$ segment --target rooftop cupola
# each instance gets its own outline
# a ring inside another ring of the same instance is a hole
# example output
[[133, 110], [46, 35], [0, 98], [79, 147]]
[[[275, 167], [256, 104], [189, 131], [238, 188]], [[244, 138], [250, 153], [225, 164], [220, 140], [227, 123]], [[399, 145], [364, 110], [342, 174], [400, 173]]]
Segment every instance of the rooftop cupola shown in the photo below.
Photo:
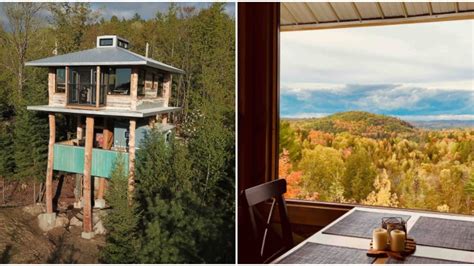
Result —
[[114, 35], [105, 35], [101, 36], [97, 36], [97, 48], [103, 48], [120, 47], [126, 49], [130, 48], [129, 47], [129, 41], [121, 37]]

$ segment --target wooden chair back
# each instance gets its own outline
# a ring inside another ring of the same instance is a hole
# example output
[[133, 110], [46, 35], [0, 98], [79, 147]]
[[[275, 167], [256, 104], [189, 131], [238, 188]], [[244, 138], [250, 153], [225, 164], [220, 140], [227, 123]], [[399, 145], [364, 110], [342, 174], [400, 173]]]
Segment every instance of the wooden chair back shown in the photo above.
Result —
[[[248, 212], [247, 214], [250, 221], [255, 245], [254, 250], [257, 255], [261, 261], [259, 262], [267, 262], [272, 260], [286, 251], [293, 247], [293, 240], [291, 228], [287, 212], [286, 204], [283, 195], [287, 189], [286, 179], [280, 179], [269, 182], [244, 190], [242, 194], [244, 209], [246, 208]], [[281, 227], [281, 233], [283, 245], [280, 249], [269, 257], [265, 258], [264, 254], [267, 237], [269, 230], [274, 230], [271, 226], [273, 213], [276, 204], [278, 205]], [[265, 202], [271, 200], [272, 200], [270, 209], [267, 219], [263, 218], [259, 211], [255, 208], [257, 204]], [[257, 217], [264, 223], [263, 229], [263, 233], [258, 230]]]

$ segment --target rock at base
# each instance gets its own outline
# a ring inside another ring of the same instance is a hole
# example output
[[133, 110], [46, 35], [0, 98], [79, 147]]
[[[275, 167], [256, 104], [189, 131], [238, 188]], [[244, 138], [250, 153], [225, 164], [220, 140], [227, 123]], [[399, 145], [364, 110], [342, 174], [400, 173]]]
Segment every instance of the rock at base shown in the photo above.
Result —
[[95, 233], [93, 232], [82, 232], [81, 235], [82, 238], [85, 239], [89, 240], [93, 238], [95, 235]]
[[97, 208], [102, 209], [106, 207], [105, 202], [105, 200], [103, 199], [96, 199], [94, 203], [94, 208]]
[[73, 207], [76, 209], [81, 209], [83, 206], [83, 202], [81, 201], [76, 201], [78, 202], [74, 202]]
[[100, 220], [99, 222], [95, 224], [93, 229], [94, 229], [95, 234], [100, 235], [104, 235], [106, 234], [106, 230], [104, 226], [102, 221]]
[[74, 216], [70, 221], [70, 226], [75, 226], [82, 227], [83, 223], [78, 218]]
[[38, 224], [41, 230], [45, 231], [49, 231], [50, 230], [56, 226], [56, 213], [43, 213], [39, 215], [38, 216]]
[[69, 223], [69, 219], [66, 217], [62, 216], [58, 216], [56, 219], [55, 223], [55, 227], [64, 227], [64, 228], [68, 227]]

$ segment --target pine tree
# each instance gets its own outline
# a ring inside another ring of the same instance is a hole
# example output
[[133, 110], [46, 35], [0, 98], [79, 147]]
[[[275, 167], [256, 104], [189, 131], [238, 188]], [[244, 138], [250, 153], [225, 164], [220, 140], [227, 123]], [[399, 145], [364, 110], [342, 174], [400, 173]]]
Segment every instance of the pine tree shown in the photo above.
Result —
[[14, 168], [15, 164], [14, 165], [13, 148], [13, 140], [12, 131], [9, 125], [5, 121], [0, 121], [0, 175], [0, 179], [10, 179], [13, 175]]
[[208, 234], [209, 227], [205, 226], [205, 217], [200, 214], [201, 200], [193, 190], [191, 182], [193, 172], [184, 146], [173, 141], [167, 144], [164, 138], [160, 133], [153, 131], [143, 142], [137, 154], [136, 176], [137, 184], [136, 196], [142, 216], [141, 223], [143, 227], [140, 233], [141, 237], [141, 247], [139, 259], [140, 263], [200, 263], [205, 262], [199, 256], [200, 240]]
[[16, 168], [15, 171], [15, 176], [17, 180], [25, 181], [29, 179], [42, 180], [45, 178], [48, 150], [48, 123], [44, 116], [24, 110], [17, 115], [14, 131], [14, 156]]
[[101, 261], [105, 263], [137, 263], [139, 242], [137, 227], [141, 215], [137, 212], [136, 203], [134, 202], [129, 206], [127, 194], [128, 182], [127, 173], [126, 175], [122, 156], [118, 157], [110, 181], [110, 185], [106, 193], [106, 199], [112, 210], [106, 216], [104, 224], [107, 230], [106, 241], [106, 245], [101, 252]]

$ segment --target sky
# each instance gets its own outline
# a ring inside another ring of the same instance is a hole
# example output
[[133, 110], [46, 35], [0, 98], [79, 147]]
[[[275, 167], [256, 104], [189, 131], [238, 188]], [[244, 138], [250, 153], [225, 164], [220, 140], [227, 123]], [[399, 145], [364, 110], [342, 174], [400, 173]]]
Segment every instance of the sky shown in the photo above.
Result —
[[[121, 19], [122, 18], [131, 19], [136, 12], [144, 19], [148, 19], [153, 18], [158, 11], [166, 12], [170, 4], [171, 3], [161, 2], [138, 2], [134, 3], [128, 2], [91, 2], [91, 6], [92, 10], [96, 11], [100, 10], [102, 15], [105, 19], [109, 19], [114, 15]], [[193, 6], [197, 8], [204, 8], [208, 6], [213, 3], [197, 2], [180, 2], [175, 4], [179, 6]], [[230, 16], [235, 17], [235, 3], [226, 3], [225, 10]], [[5, 25], [7, 22], [2, 9], [2, 3], [0, 3], [0, 22]]]
[[281, 117], [319, 117], [338, 112], [353, 110], [359, 110], [399, 117], [408, 120], [474, 120], [474, 20], [457, 21], [343, 29], [299, 31], [281, 33], [280, 112]]

